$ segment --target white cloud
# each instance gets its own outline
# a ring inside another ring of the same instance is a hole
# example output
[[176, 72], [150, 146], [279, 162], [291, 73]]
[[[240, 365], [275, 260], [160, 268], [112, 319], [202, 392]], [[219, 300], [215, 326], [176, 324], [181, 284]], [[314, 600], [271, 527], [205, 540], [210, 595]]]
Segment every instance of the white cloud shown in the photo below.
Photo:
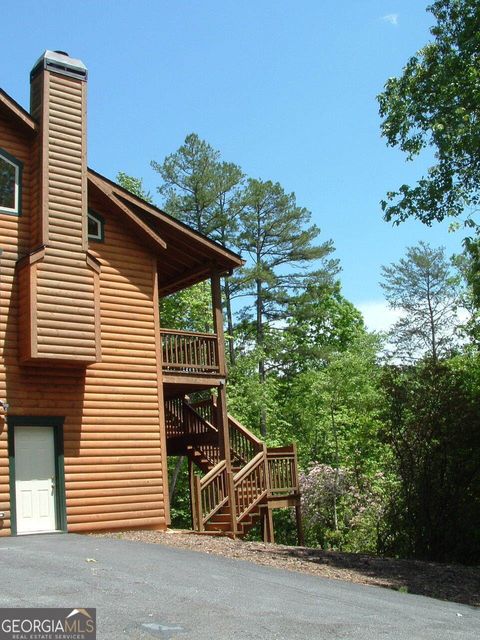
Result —
[[381, 20], [388, 23], [393, 26], [398, 26], [399, 20], [399, 14], [395, 13], [391, 13], [386, 15], [381, 18]]
[[356, 304], [357, 307], [361, 312], [364, 318], [367, 328], [371, 331], [388, 331], [395, 322], [401, 317], [402, 313], [400, 310], [394, 310], [389, 307], [387, 302], [383, 300], [373, 300]]
[[[363, 315], [367, 329], [371, 331], [388, 331], [396, 321], [400, 319], [404, 313], [399, 309], [391, 309], [385, 300], [373, 300], [361, 302], [355, 305]], [[466, 323], [471, 314], [464, 308], [457, 309], [457, 320], [460, 325]]]

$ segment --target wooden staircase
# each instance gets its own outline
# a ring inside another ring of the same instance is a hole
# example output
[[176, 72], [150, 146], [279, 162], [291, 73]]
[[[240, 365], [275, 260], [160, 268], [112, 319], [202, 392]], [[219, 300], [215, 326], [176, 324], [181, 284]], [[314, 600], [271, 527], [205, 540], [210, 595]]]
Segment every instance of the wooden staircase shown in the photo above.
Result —
[[187, 398], [177, 398], [165, 401], [165, 415], [167, 435], [167, 450], [169, 455], [186, 455], [189, 461], [193, 528], [200, 533], [219, 534], [244, 537], [255, 524], [261, 523], [265, 541], [274, 541], [272, 510], [279, 507], [295, 507], [299, 542], [302, 538], [299, 507], [298, 470], [295, 445], [279, 448], [269, 448], [258, 438], [228, 414], [229, 461], [221, 454], [218, 424], [219, 418], [215, 399], [212, 395], [208, 400], [191, 404]]

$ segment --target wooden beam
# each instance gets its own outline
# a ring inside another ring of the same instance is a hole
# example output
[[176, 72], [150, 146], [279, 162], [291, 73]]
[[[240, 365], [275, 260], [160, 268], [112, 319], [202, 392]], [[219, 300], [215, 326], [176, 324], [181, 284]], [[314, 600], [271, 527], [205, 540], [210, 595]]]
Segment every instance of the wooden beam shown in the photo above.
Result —
[[181, 374], [176, 372], [163, 371], [163, 380], [164, 384], [185, 386], [186, 385], [192, 388], [197, 386], [200, 388], [210, 388], [218, 386], [224, 382], [223, 376], [214, 377], [210, 374], [205, 375], [186, 373]]
[[125, 205], [120, 200], [113, 192], [113, 190], [103, 181], [94, 176], [89, 171], [89, 179], [94, 186], [114, 205], [116, 209], [121, 211], [130, 221], [136, 225], [161, 249], [166, 249], [167, 245], [165, 241]]
[[190, 284], [194, 280], [200, 281], [208, 278], [212, 271], [213, 265], [205, 266], [204, 262], [203, 264], [199, 264], [192, 268], [176, 276], [169, 281], [160, 284], [159, 293], [160, 297], [163, 297], [174, 291], [184, 288]]

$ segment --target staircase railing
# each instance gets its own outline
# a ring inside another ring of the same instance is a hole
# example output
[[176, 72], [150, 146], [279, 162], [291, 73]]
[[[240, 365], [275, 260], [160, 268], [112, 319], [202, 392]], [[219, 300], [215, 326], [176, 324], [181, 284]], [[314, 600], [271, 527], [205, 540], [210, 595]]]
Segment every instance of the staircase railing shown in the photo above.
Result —
[[199, 532], [204, 531], [205, 525], [208, 521], [216, 513], [228, 502], [228, 481], [226, 465], [226, 461], [222, 460], [214, 467], [202, 478], [196, 475], [193, 476], [193, 489], [195, 497], [193, 501], [194, 509], [194, 521]]
[[[234, 418], [229, 415], [228, 418], [229, 430], [229, 434], [232, 462], [239, 462], [242, 466], [246, 464], [258, 454], [263, 448], [263, 442], [259, 439]], [[209, 399], [197, 402], [191, 405], [202, 418], [214, 425], [216, 424], [216, 400], [213, 395]]]
[[264, 450], [263, 449], [244, 467], [234, 476], [234, 487], [236, 516], [237, 524], [250, 513], [254, 506], [258, 504], [268, 493], [268, 481], [266, 471], [266, 459]]
[[201, 441], [198, 437], [195, 441], [195, 446], [206, 460], [212, 465], [216, 465], [220, 460], [220, 452], [217, 444], [218, 440], [218, 432], [217, 428], [198, 413], [195, 407], [191, 405], [183, 398], [165, 400], [165, 411], [166, 419], [167, 437], [173, 438], [177, 437], [200, 436], [211, 436], [212, 443]]
[[185, 429], [183, 421], [183, 398], [175, 398], [173, 399], [165, 400], [165, 414], [166, 434], [167, 438], [171, 438], [181, 436], [185, 434]]
[[292, 495], [298, 493], [299, 488], [296, 449], [295, 445], [273, 448], [269, 447], [267, 450], [267, 464], [269, 479], [269, 493], [273, 496]]
[[[268, 497], [280, 499], [299, 495], [297, 459], [295, 445], [283, 447], [267, 448], [264, 443], [229, 414], [228, 419], [232, 465], [234, 469], [240, 467], [233, 477], [228, 475], [226, 460], [220, 460], [220, 449], [218, 445], [218, 430], [215, 425], [217, 416], [215, 398], [211, 398], [192, 404], [182, 399], [166, 401], [166, 415], [170, 417], [172, 433], [184, 436], [192, 436], [195, 448], [208, 462], [212, 468], [203, 478], [193, 474], [191, 483], [194, 526], [199, 531], [204, 531], [207, 524], [229, 501], [229, 495], [232, 490], [234, 503], [231, 508], [232, 525], [239, 527], [258, 504]], [[205, 441], [204, 434], [215, 435], [215, 445]], [[182, 425], [180, 433], [178, 423]]]
[[228, 418], [230, 447], [232, 454], [232, 461], [234, 464], [237, 459], [243, 466], [251, 460], [259, 453], [263, 451], [264, 443], [229, 414]]
[[214, 396], [210, 396], [208, 399], [191, 403], [191, 405], [195, 410], [202, 418], [214, 426], [216, 422], [215, 417], [215, 411], [216, 405]]

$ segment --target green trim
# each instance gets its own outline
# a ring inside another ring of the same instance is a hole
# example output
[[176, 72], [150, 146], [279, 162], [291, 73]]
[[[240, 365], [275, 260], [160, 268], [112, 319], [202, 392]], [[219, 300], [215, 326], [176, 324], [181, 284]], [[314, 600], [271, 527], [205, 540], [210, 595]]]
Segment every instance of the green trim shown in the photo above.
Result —
[[18, 170], [18, 199], [16, 211], [7, 211], [0, 207], [0, 214], [7, 215], [11, 215], [18, 216], [22, 215], [22, 194], [23, 166], [23, 162], [12, 155], [4, 149], [0, 147], [0, 156], [4, 156], [5, 158], [16, 166]]
[[10, 526], [12, 535], [17, 535], [16, 508], [15, 474], [15, 465], [14, 442], [14, 436], [13, 425], [10, 425], [9, 419], [7, 417], [8, 425], [8, 447], [9, 469], [9, 480], [10, 502]]
[[54, 435], [55, 477], [55, 504], [56, 526], [56, 530], [67, 532], [67, 526], [65, 482], [64, 461], [64, 444], [63, 435], [64, 417], [54, 416], [11, 416], [7, 416], [8, 432], [9, 481], [10, 495], [10, 510], [11, 530], [12, 536], [17, 534], [16, 502], [15, 479], [15, 460], [14, 429], [18, 426], [43, 427], [53, 427]]
[[95, 219], [99, 223], [100, 229], [100, 238], [96, 238], [89, 236], [88, 237], [89, 242], [99, 242], [103, 243], [105, 240], [105, 220], [103, 216], [99, 214], [95, 211], [89, 208], [88, 211], [88, 215]]

